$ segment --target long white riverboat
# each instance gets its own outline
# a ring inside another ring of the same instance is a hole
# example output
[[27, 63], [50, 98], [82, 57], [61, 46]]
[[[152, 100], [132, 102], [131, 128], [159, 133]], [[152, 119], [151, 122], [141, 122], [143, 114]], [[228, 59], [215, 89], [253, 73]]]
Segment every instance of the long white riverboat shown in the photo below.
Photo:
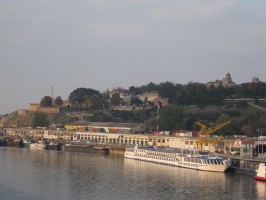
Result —
[[138, 147], [137, 145], [133, 147], [126, 148], [124, 156], [126, 158], [157, 163], [162, 164], [170, 165], [179, 167], [183, 167], [198, 170], [217, 172], [225, 172], [230, 166], [230, 160], [224, 158], [218, 157], [213, 157], [196, 153], [196, 151], [181, 150], [161, 148], [149, 147]]

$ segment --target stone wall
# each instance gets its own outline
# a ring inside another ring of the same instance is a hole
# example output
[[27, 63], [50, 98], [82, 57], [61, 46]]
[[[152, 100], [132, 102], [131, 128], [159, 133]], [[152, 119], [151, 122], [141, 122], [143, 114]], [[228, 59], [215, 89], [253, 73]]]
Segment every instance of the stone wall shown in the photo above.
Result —
[[40, 112], [53, 114], [54, 113], [58, 113], [60, 112], [60, 108], [58, 107], [43, 107], [38, 104], [30, 104], [29, 109], [27, 110], [34, 112]]

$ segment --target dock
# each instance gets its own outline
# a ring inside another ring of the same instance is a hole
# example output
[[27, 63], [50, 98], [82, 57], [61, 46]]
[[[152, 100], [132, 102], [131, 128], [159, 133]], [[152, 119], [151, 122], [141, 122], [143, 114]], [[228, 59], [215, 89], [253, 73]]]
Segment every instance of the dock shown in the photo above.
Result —
[[231, 168], [233, 172], [248, 174], [253, 175], [255, 174], [257, 167], [259, 164], [260, 163], [266, 163], [266, 159], [264, 158], [246, 158], [238, 156], [229, 155], [223, 154], [218, 155], [226, 158], [230, 158], [232, 162], [232, 166]]

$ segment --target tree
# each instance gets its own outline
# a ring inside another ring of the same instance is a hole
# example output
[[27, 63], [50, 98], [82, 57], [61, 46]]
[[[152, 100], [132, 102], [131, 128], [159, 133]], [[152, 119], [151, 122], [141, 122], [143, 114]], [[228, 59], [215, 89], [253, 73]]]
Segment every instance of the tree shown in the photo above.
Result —
[[84, 100], [84, 104], [85, 104], [87, 108], [94, 109], [103, 107], [103, 99], [101, 95], [99, 94], [93, 94], [91, 95], [86, 97], [85, 102]]
[[135, 97], [131, 97], [130, 101], [130, 105], [141, 106], [142, 105], [142, 101], [136, 96]]
[[177, 89], [176, 88], [174, 84], [170, 82], [163, 82], [165, 83], [160, 83], [159, 88], [159, 95], [162, 97], [167, 98], [171, 101], [169, 102], [173, 102], [173, 100], [175, 97]]
[[59, 106], [63, 105], [63, 101], [61, 97], [59, 96], [57, 96], [54, 101], [54, 105]]
[[151, 82], [147, 84], [147, 91], [150, 92], [154, 91], [158, 91], [158, 85], [152, 82]]
[[40, 105], [45, 107], [52, 106], [52, 102], [53, 102], [52, 98], [50, 96], [46, 96], [42, 98], [40, 104]]
[[141, 94], [142, 93], [141, 88], [132, 86], [129, 87], [129, 92], [134, 93], [136, 95]]
[[168, 106], [161, 109], [159, 113], [159, 124], [160, 130], [177, 130], [185, 128], [185, 121], [184, 123], [185, 116], [183, 108], [179, 106], [173, 105], [168, 105]]
[[121, 105], [120, 104], [122, 101], [122, 99], [121, 99], [119, 94], [117, 93], [116, 93], [112, 95], [111, 100], [111, 104], [115, 106]]
[[76, 89], [72, 92], [70, 93], [69, 98], [70, 103], [75, 104], [79, 106], [81, 108], [83, 103], [87, 100], [88, 100], [88, 96], [89, 97], [96, 94], [96, 95], [100, 95], [99, 91], [93, 90], [95, 89], [87, 88], [79, 88], [77, 89]]
[[37, 127], [47, 127], [49, 125], [49, 121], [46, 114], [42, 113], [35, 113], [34, 116], [32, 124], [32, 127], [36, 128]]
[[143, 101], [143, 105], [145, 106], [148, 106], [149, 102], [147, 97], [145, 97]]

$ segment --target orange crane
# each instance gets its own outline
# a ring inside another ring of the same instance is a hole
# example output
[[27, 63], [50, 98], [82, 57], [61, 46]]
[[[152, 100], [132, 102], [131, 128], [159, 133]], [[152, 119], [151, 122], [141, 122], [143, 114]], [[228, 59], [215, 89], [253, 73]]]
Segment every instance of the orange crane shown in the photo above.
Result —
[[213, 127], [209, 127], [204, 124], [200, 122], [196, 122], [196, 124], [200, 126], [201, 128], [198, 133], [198, 137], [196, 142], [197, 146], [197, 149], [202, 149], [203, 144], [206, 143], [215, 145], [217, 142], [221, 141], [221, 138], [210, 138], [210, 134], [211, 134], [218, 130], [222, 128], [231, 122], [232, 121], [225, 121]]

